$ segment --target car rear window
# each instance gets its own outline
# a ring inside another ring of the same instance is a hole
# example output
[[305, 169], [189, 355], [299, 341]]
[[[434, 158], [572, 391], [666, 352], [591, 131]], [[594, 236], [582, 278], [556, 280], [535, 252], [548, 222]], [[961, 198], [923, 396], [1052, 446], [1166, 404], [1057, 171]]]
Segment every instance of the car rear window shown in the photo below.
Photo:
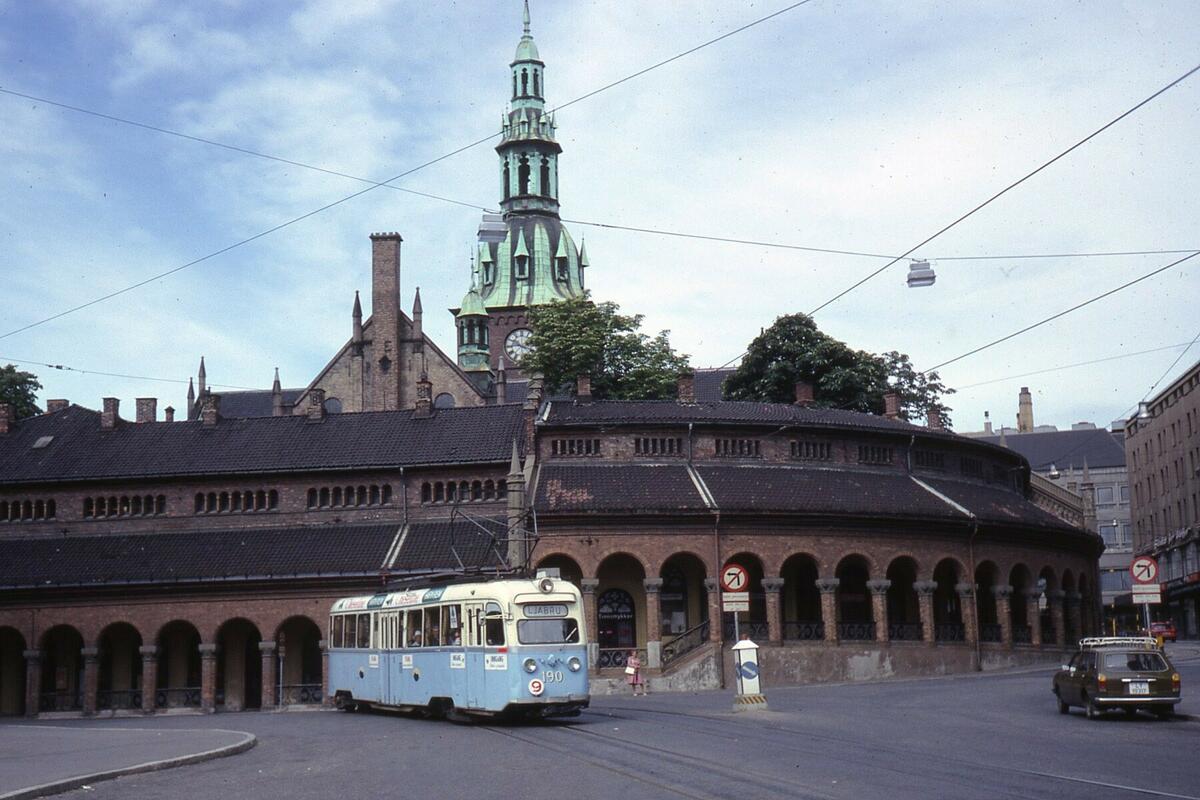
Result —
[[1110, 670], [1124, 670], [1138, 672], [1148, 672], [1165, 671], [1168, 667], [1160, 654], [1151, 652], [1130, 652], [1128, 653], [1104, 653], [1104, 668]]

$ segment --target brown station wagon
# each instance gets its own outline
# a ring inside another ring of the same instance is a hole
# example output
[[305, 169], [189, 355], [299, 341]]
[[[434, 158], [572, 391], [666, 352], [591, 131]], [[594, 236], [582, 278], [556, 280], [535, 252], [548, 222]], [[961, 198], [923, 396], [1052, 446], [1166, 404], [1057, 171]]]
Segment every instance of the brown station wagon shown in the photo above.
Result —
[[1071, 706], [1084, 707], [1088, 719], [1097, 719], [1105, 711], [1118, 707], [1131, 717], [1140, 709], [1147, 710], [1164, 719], [1172, 716], [1175, 705], [1180, 702], [1181, 677], [1152, 637], [1094, 637], [1080, 640], [1080, 649], [1053, 677], [1053, 691], [1056, 696], [1060, 713], [1067, 714]]

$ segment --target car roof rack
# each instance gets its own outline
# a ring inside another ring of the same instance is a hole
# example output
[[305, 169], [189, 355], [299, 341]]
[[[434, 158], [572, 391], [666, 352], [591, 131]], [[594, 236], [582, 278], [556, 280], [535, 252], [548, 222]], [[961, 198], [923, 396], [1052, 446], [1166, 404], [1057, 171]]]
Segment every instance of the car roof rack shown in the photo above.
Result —
[[1158, 649], [1157, 639], [1150, 637], [1114, 636], [1112, 637], [1086, 637], [1079, 640], [1080, 649], [1107, 647], [1136, 647], [1146, 649]]

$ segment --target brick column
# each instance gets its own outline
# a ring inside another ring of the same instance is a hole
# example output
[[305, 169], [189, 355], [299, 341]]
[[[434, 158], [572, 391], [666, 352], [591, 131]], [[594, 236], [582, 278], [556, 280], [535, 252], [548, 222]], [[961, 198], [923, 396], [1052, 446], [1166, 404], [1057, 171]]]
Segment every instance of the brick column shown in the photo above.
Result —
[[581, 581], [581, 591], [584, 605], [585, 621], [589, 635], [588, 652], [589, 667], [595, 668], [598, 661], [598, 653], [599, 647], [597, 638], [598, 632], [598, 620], [596, 590], [599, 584], [598, 579], [584, 577]]
[[925, 644], [933, 646], [936, 642], [934, 611], [934, 595], [938, 584], [934, 581], [916, 581], [913, 586], [918, 596], [920, 617], [922, 628], [922, 639]]
[[217, 645], [213, 643], [201, 643], [198, 647], [201, 658], [201, 710], [206, 713], [211, 713], [215, 712], [216, 694]]
[[772, 645], [781, 645], [783, 638], [783, 629], [781, 609], [781, 592], [786, 582], [781, 578], [764, 578], [761, 583], [766, 597], [766, 610], [768, 626], [768, 643]]
[[1055, 640], [1058, 646], [1065, 650], [1067, 646], [1064, 611], [1065, 592], [1061, 590], [1055, 590], [1048, 593], [1048, 601], [1050, 605], [1051, 617], [1054, 626]]
[[713, 578], [705, 578], [704, 585], [706, 592], [709, 614], [709, 642], [720, 644], [723, 638], [723, 619], [721, 599], [721, 588], [717, 579]]
[[646, 600], [647, 634], [647, 668], [661, 668], [661, 631], [662, 625], [660, 599], [660, 594], [663, 583], [662, 578], [648, 578], [643, 580]]
[[261, 659], [261, 680], [262, 684], [261, 701], [261, 707], [265, 709], [277, 705], [282, 706], [284, 700], [283, 696], [276, 697], [278, 674], [276, 667], [276, 653], [277, 643], [273, 641], [260, 641], [258, 645]]
[[41, 663], [42, 651], [34, 649], [23, 651], [26, 664], [25, 709], [26, 717], [38, 717], [41, 688]]
[[867, 586], [871, 593], [873, 617], [875, 622], [875, 639], [877, 643], [885, 643], [889, 642], [888, 627], [887, 591], [893, 583], [889, 580], [883, 579], [867, 580]]
[[96, 713], [98, 702], [98, 685], [99, 681], [98, 660], [99, 651], [97, 647], [85, 647], [81, 649], [81, 654], [84, 660], [83, 695], [83, 706], [82, 713], [86, 716], [91, 716]]
[[1011, 606], [1010, 599], [1013, 588], [1009, 585], [999, 585], [991, 587], [996, 600], [996, 606], [998, 621], [1001, 627], [1001, 643], [1003, 647], [1011, 649], [1013, 645], [1012, 636]]
[[970, 645], [974, 645], [978, 642], [979, 636], [978, 610], [976, 600], [976, 586], [972, 583], [958, 583], [954, 588], [960, 600], [960, 606], [964, 629], [965, 642]]
[[1082, 597], [1080, 593], [1072, 591], [1066, 593], [1066, 612], [1070, 625], [1073, 636], [1082, 638], [1083, 634], [1081, 615], [1081, 601]]
[[815, 583], [821, 595], [820, 599], [825, 642], [834, 644], [838, 643], [836, 592], [841, 580], [835, 577], [833, 578], [818, 578]]
[[1026, 609], [1026, 622], [1030, 629], [1030, 642], [1032, 646], [1038, 647], [1042, 644], [1041, 629], [1041, 622], [1039, 604], [1041, 593], [1039, 589], [1025, 591]]
[[332, 706], [332, 697], [330, 696], [329, 651], [328, 640], [322, 638], [318, 643], [321, 651], [322, 665], [322, 706]]
[[139, 647], [139, 652], [142, 659], [142, 712], [148, 714], [153, 713], [156, 707], [157, 669], [157, 647], [153, 645]]

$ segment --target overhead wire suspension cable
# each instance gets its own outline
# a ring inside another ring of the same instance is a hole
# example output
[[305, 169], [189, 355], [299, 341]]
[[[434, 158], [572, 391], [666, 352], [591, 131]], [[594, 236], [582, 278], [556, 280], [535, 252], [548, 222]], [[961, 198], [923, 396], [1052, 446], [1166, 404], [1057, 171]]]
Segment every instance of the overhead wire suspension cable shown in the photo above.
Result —
[[[1, 334], [0, 340], [97, 304], [174, 274], [250, 243], [342, 204], [456, 155], [490, 140], [502, 133], [496, 131], [435, 158], [429, 160], [380, 182], [367, 182], [372, 184], [349, 195], [181, 265], [61, 312]], [[739, 27], [586, 93], [553, 108], [549, 113], [571, 106], [650, 72], [809, 3], [813, 0], [800, 0]], [[234, 149], [261, 156], [245, 149], [230, 147]], [[149, 129], [155, 126], [143, 125]]]

